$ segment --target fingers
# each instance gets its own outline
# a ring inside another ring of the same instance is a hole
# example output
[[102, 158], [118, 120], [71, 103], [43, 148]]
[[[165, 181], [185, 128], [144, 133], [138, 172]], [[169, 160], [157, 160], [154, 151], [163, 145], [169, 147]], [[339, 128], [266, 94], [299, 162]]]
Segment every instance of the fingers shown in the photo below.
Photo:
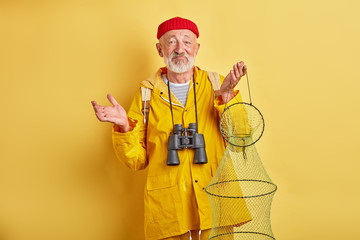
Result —
[[246, 75], [247, 73], [247, 66], [245, 64], [243, 67], [243, 75]]
[[233, 66], [233, 70], [237, 79], [240, 80], [240, 78], [246, 74], [246, 68], [247, 70], [246, 66], [245, 66], [243, 61], [237, 63]]
[[99, 117], [99, 112], [98, 111], [99, 105], [97, 105], [96, 101], [91, 101], [91, 103], [95, 112], [96, 117], [100, 120]]
[[102, 121], [106, 120], [104, 119], [105, 115], [105, 107], [107, 106], [102, 106], [97, 104], [96, 101], [91, 101], [93, 107], [95, 112], [96, 117], [101, 121]]
[[107, 97], [110, 102], [113, 106], [119, 105], [115, 99], [111, 94], [107, 94]]
[[99, 105], [95, 102], [97, 101], [91, 101], [93, 108], [96, 114], [97, 111], [98, 113], [99, 111], [102, 106]]
[[233, 69], [236, 79], [239, 79], [241, 76], [241, 67], [240, 70], [238, 66], [239, 64], [238, 63], [234, 65], [233, 68]]
[[243, 61], [241, 61], [233, 65], [233, 69], [231, 70], [230, 71], [230, 86], [229, 84], [230, 89], [233, 89], [237, 84], [240, 81], [241, 77], [245, 75], [247, 71], [247, 67], [245, 66]]
[[93, 107], [96, 108], [94, 107], [98, 106], [96, 102], [97, 101], [91, 101]]
[[97, 112], [103, 111], [104, 107], [104, 106], [99, 105], [95, 102], [97, 101], [91, 101], [93, 107], [96, 113]]

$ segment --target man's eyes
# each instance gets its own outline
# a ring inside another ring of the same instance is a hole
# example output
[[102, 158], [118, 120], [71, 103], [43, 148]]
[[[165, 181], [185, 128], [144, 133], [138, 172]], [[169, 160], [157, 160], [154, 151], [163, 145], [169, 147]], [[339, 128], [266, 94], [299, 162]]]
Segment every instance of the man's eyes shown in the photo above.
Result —
[[[177, 42], [178, 41], [172, 40], [168, 42], [168, 45], [175, 45]], [[191, 41], [184, 41], [184, 44], [187, 45], [191, 45]]]

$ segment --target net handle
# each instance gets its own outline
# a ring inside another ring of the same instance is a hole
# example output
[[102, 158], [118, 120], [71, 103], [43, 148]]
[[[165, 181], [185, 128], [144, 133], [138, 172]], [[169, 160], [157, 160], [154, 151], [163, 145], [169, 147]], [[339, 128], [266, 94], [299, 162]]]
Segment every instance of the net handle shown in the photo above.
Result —
[[250, 86], [248, 77], [248, 73], [246, 71], [246, 77], [247, 81], [248, 91], [249, 97], [250, 105], [252, 105], [252, 101], [251, 96]]

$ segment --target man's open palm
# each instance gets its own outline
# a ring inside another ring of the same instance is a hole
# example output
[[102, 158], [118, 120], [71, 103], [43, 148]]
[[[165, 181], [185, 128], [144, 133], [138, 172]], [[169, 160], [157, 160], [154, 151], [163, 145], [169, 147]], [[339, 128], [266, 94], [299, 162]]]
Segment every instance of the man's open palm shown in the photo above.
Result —
[[129, 125], [127, 115], [125, 110], [120, 104], [119, 105], [115, 99], [112, 95], [108, 94], [107, 97], [110, 102], [113, 106], [106, 106], [98, 105], [95, 101], [91, 101], [92, 104], [95, 112], [95, 114], [100, 121], [105, 122], [109, 122], [114, 124], [118, 126], [122, 132], [124, 132], [128, 131]]

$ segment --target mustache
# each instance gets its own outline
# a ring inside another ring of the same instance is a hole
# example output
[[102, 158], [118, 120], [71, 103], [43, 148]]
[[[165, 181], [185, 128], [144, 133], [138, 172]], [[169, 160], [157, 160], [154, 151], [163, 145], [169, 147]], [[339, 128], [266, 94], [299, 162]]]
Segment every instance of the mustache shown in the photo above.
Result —
[[176, 57], [182, 57], [183, 56], [187, 58], [188, 59], [189, 59], [189, 55], [185, 52], [180, 54], [175, 52], [174, 52], [170, 54], [170, 58], [171, 60]]

